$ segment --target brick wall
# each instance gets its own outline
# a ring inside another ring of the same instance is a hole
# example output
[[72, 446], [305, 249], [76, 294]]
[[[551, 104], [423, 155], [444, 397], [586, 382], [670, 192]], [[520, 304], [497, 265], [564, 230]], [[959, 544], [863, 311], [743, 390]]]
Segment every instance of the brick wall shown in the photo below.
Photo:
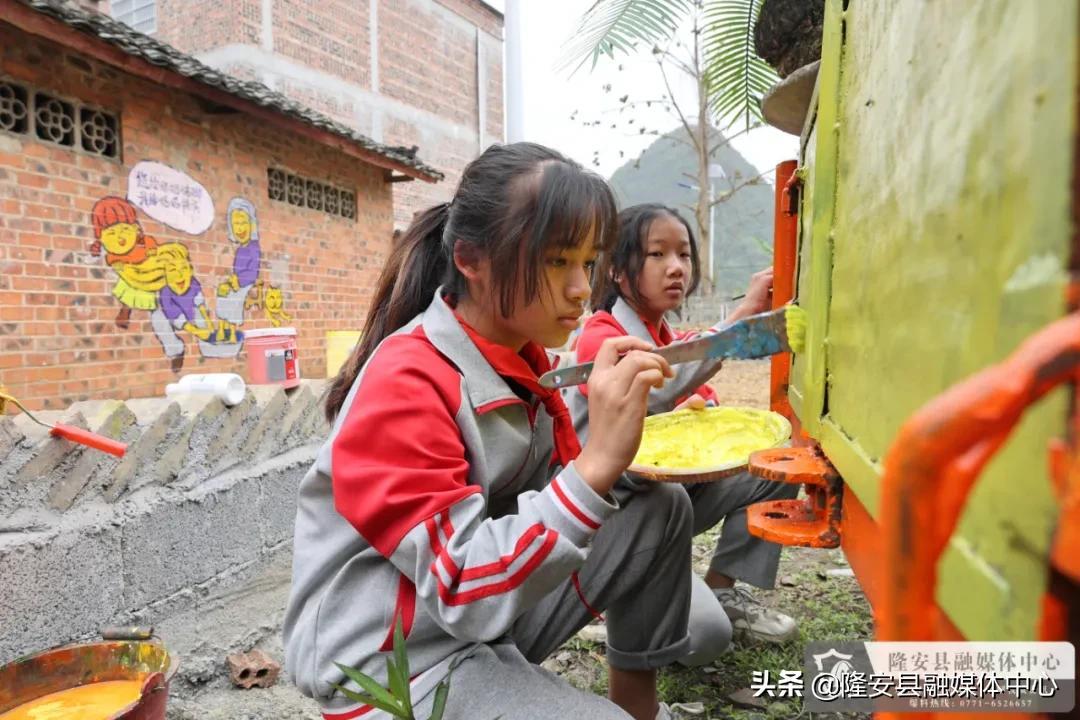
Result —
[[369, 0], [325, 0], [315, 3], [305, 0], [274, 0], [272, 14], [274, 52], [315, 70], [333, 75], [351, 83], [363, 86], [369, 85], [370, 48]]
[[[158, 0], [158, 30], [156, 36], [212, 65], [242, 78], [259, 80], [302, 103], [391, 145], [418, 146], [424, 159], [447, 175], [441, 184], [399, 183], [393, 188], [394, 226], [405, 227], [415, 211], [450, 198], [464, 165], [486, 145], [503, 140], [502, 17], [478, 0], [329, 0], [319, 3], [302, 0], [275, 0], [267, 5], [257, 0]], [[480, 131], [480, 97], [484, 97], [484, 129]], [[478, 55], [484, 67], [478, 85]]]
[[156, 3], [157, 25], [156, 38], [186, 52], [194, 54], [222, 45], [234, 43], [259, 44], [261, 25], [261, 9], [260, 0], [183, 0], [179, 2], [160, 1]]
[[[199, 236], [173, 230], [139, 210], [137, 218], [144, 232], [161, 243], [179, 242], [187, 247], [196, 279], [202, 284], [209, 312], [215, 315], [218, 299], [214, 289], [230, 274], [236, 247], [227, 236], [226, 206], [235, 195], [251, 200], [256, 209], [261, 248], [260, 279], [281, 289], [290, 325], [298, 329], [302, 375], [316, 377], [324, 374], [324, 337], [327, 330], [359, 328], [387, 251], [392, 228], [391, 188], [381, 180], [383, 171], [317, 144], [262, 125], [241, 114], [208, 114], [193, 98], [126, 74], [0, 25], [0, 67], [10, 80], [116, 112], [121, 118], [123, 154], [120, 162], [0, 130], [0, 382], [32, 408], [63, 408], [78, 400], [159, 395], [175, 376], [146, 310], [132, 310], [130, 327], [122, 329], [114, 322], [121, 306], [111, 293], [118, 277], [102, 256], [92, 253], [91, 209], [101, 196], [126, 196], [129, 171], [141, 160], [159, 161], [188, 174], [205, 188], [214, 201], [213, 225]], [[269, 165], [356, 192], [358, 218], [354, 221], [268, 199]], [[186, 349], [183, 372], [244, 371], [246, 356], [241, 348], [236, 358], [205, 358], [202, 345], [181, 330]], [[263, 308], [246, 310], [243, 330], [271, 326]]]

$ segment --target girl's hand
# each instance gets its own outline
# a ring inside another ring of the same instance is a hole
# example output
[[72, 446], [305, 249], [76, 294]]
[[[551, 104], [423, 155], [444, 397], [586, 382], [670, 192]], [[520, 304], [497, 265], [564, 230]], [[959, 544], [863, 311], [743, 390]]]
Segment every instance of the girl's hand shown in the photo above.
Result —
[[773, 278], [774, 273], [773, 268], [769, 267], [752, 275], [745, 297], [738, 309], [743, 317], [760, 313], [771, 309], [772, 300]]
[[648, 351], [653, 348], [647, 343], [632, 336], [604, 340], [594, 360], [594, 368], [588, 380], [589, 439], [574, 464], [584, 480], [599, 495], [606, 495], [637, 453], [641, 438], [650, 388], [662, 386], [665, 380], [675, 374], [665, 359]]
[[706, 406], [706, 400], [701, 395], [694, 393], [681, 403], [680, 403], [673, 409], [676, 411], [684, 409], [703, 410]]

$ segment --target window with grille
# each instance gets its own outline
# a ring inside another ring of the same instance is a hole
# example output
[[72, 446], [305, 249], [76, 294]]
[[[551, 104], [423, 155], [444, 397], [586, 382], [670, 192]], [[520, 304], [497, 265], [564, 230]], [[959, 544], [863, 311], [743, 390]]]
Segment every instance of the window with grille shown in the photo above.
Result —
[[137, 31], [148, 34], [156, 32], [156, 0], [113, 0], [110, 7], [112, 16], [116, 19], [130, 26]]
[[356, 219], [357, 212], [356, 195], [354, 191], [339, 188], [308, 178], [304, 178], [280, 169], [268, 168], [268, 199], [287, 203], [294, 206], [323, 212], [330, 215], [352, 220]]
[[36, 90], [0, 77], [0, 131], [30, 136], [46, 142], [77, 149], [99, 156], [120, 159], [120, 134], [119, 118], [114, 114], [41, 90]]

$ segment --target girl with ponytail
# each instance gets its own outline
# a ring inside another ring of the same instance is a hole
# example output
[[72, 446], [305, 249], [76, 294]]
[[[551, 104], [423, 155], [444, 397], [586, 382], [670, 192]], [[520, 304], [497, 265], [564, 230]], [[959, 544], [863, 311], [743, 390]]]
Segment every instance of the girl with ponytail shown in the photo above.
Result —
[[[419, 214], [396, 246], [382, 272], [359, 343], [331, 387], [326, 409], [332, 432], [299, 489], [292, 590], [284, 627], [288, 669], [299, 688], [319, 702], [327, 719], [386, 718], [379, 709], [353, 702], [336, 689], [348, 681], [338, 664], [353, 667], [387, 685], [384, 659], [399, 625], [405, 637], [412, 677], [410, 691], [418, 718], [428, 716], [437, 684], [454, 668], [445, 718], [667, 718], [656, 696], [656, 670], [687, 653], [692, 508], [682, 488], [659, 487], [618, 504], [609, 492], [638, 449], [649, 389], [662, 385], [673, 370], [640, 339], [616, 337], [600, 348], [588, 387], [593, 433], [582, 448], [560, 394], [540, 387], [537, 378], [552, 367], [545, 348], [563, 345], [589, 303], [591, 274], [597, 255], [614, 243], [617, 211], [605, 181], [547, 147], [521, 143], [492, 147], [467, 166], [452, 201]], [[607, 615], [610, 701], [578, 691], [537, 664], [603, 610]]]

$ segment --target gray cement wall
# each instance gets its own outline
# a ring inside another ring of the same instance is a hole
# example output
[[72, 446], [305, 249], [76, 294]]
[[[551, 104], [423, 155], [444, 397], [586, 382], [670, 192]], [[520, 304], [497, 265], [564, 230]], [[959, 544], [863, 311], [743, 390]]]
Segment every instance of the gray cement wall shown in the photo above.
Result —
[[[203, 396], [80, 403], [62, 412], [38, 414], [91, 429], [128, 443], [128, 453], [122, 460], [52, 437], [24, 416], [0, 417], [0, 663], [66, 642], [93, 637], [102, 626], [134, 623], [171, 627], [182, 656], [213, 645], [208, 662], [223, 663], [225, 651], [241, 650], [277, 631], [288, 573], [297, 486], [327, 432], [320, 401], [326, 381], [306, 381], [288, 394], [276, 386], [252, 386], [242, 404], [228, 409], [219, 400]], [[242, 602], [212, 639], [187, 637], [179, 618], [197, 611], [208, 598], [241, 594], [267, 572], [276, 579], [273, 608], [247, 614]], [[198, 682], [199, 662], [188, 663], [189, 681]]]
[[737, 307], [741, 300], [727, 300], [721, 295], [706, 296], [698, 292], [687, 299], [682, 309], [681, 318], [670, 317], [676, 327], [684, 328], [693, 327], [707, 327], [722, 321]]

